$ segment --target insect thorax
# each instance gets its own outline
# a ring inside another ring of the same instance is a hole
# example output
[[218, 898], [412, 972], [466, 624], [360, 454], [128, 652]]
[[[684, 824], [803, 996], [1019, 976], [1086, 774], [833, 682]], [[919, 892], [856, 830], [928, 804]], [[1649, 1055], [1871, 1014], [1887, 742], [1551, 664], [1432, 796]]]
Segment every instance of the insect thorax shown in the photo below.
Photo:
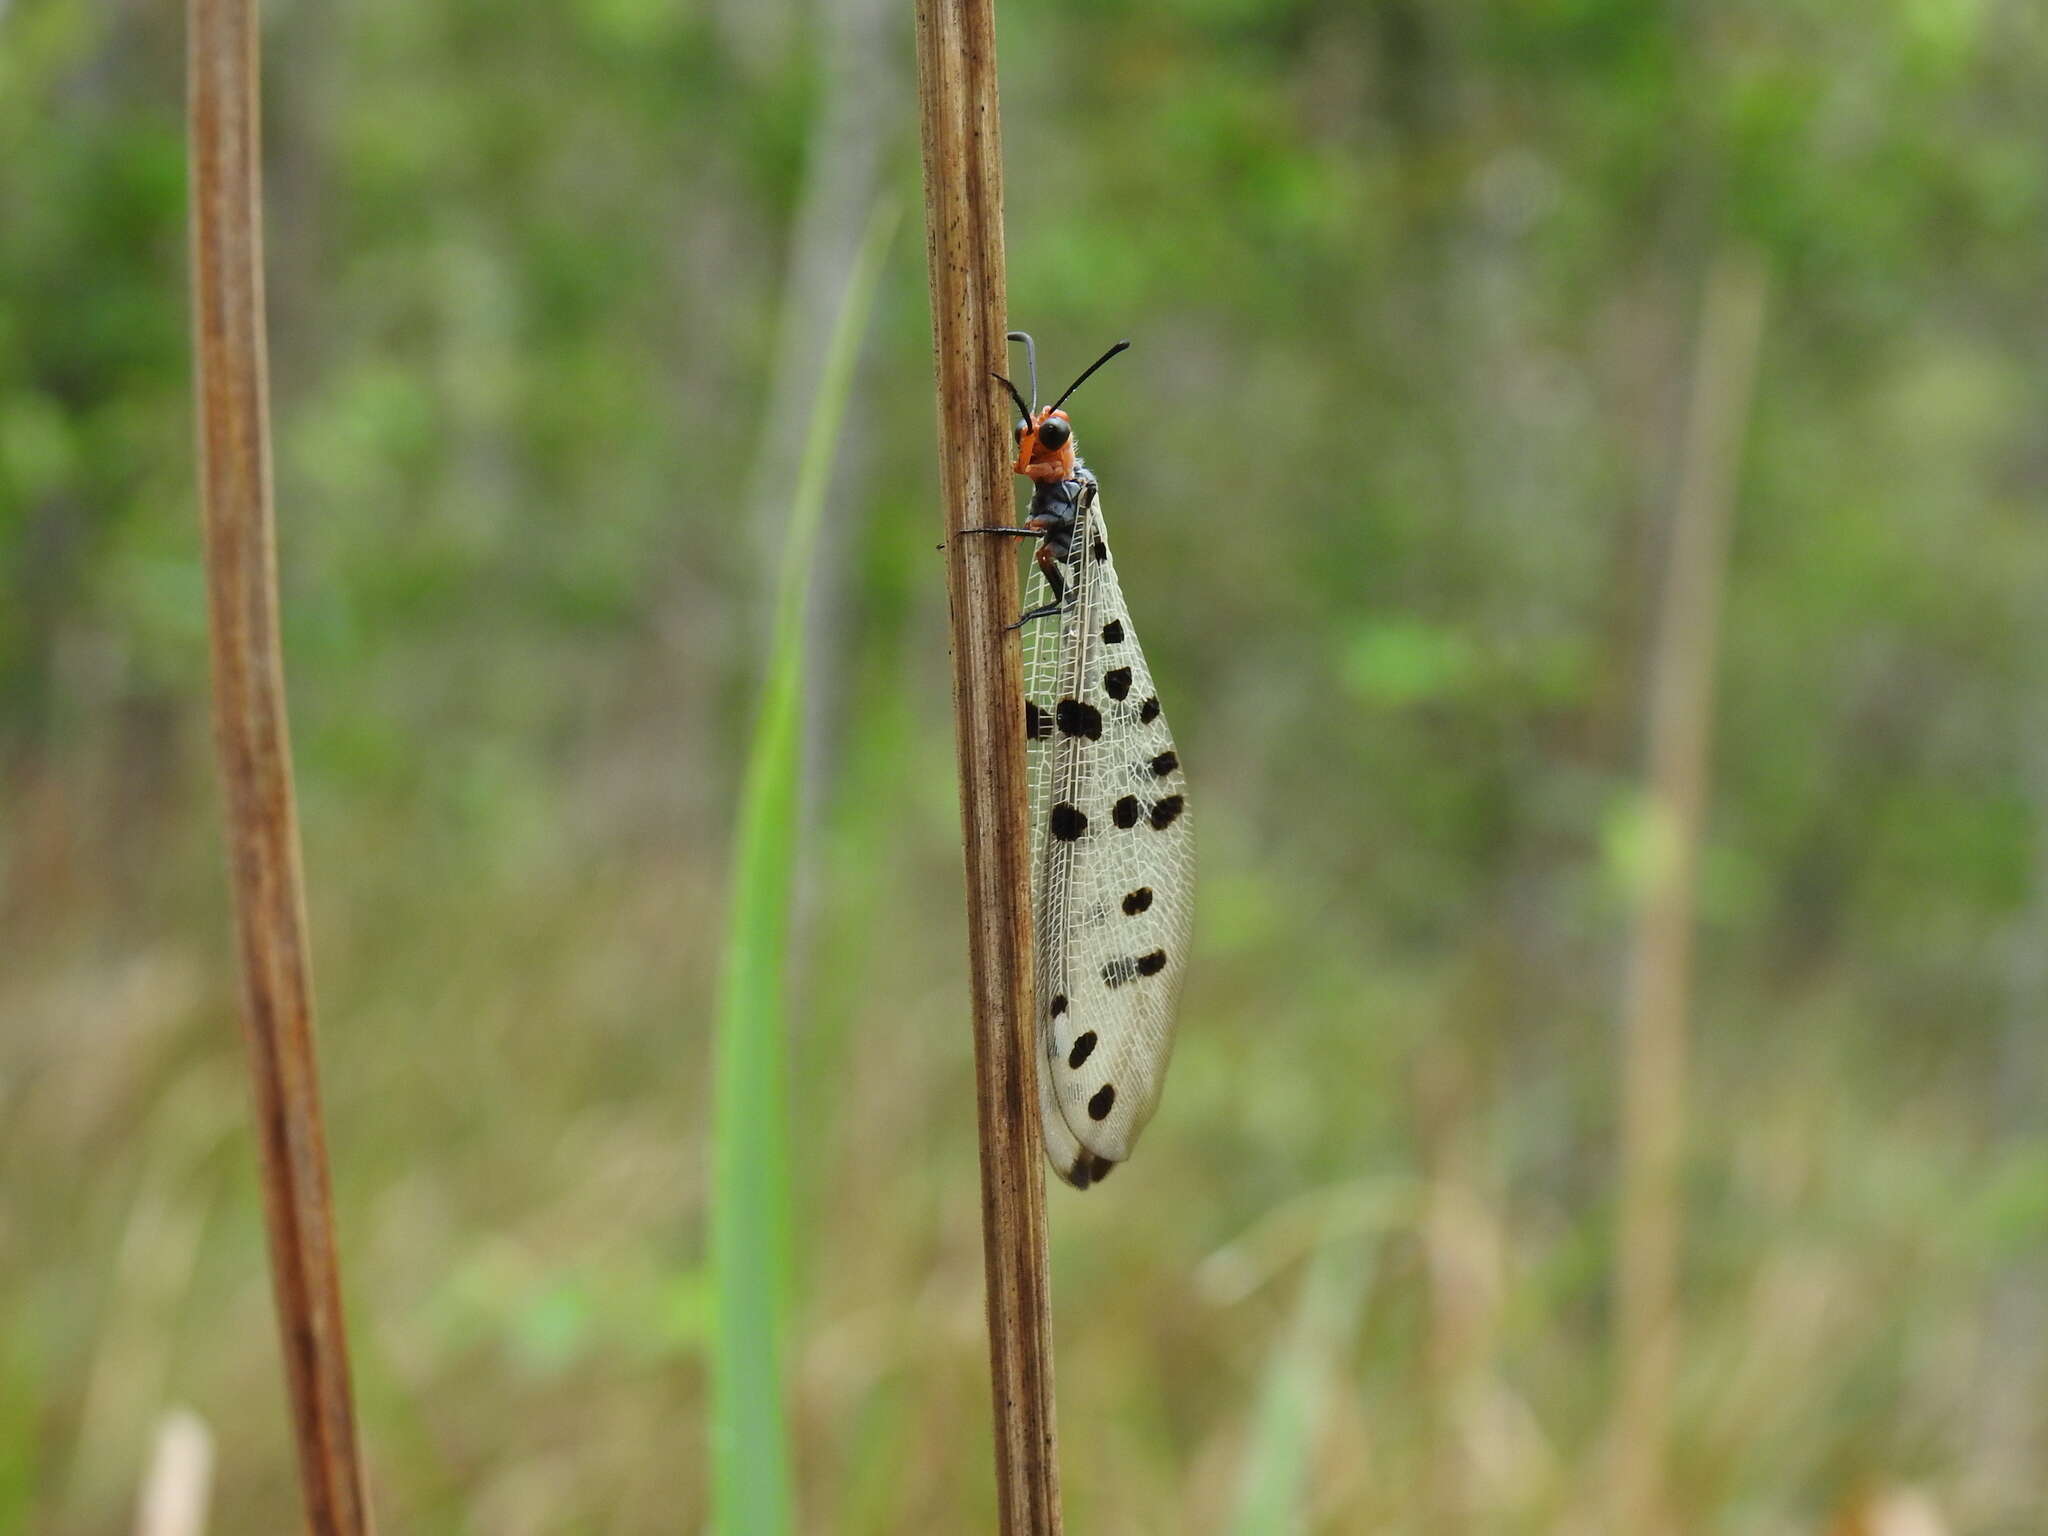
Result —
[[1030, 506], [1029, 516], [1033, 526], [1044, 530], [1044, 543], [1058, 559], [1071, 563], [1073, 538], [1079, 515], [1096, 483], [1094, 476], [1077, 462], [1075, 476], [1070, 479], [1036, 484]]

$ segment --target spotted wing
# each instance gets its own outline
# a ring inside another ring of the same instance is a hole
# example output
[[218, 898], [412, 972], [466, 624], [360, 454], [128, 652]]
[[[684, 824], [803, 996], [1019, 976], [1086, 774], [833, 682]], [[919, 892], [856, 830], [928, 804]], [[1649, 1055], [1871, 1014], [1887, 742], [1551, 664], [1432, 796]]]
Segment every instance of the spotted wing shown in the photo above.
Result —
[[[1033, 737], [1032, 796], [1041, 1113], [1047, 1155], [1063, 1179], [1084, 1188], [1125, 1159], [1158, 1104], [1172, 1048], [1175, 1015], [1191, 937], [1193, 848], [1183, 771], [1120, 589], [1097, 496], [1090, 494], [1076, 526], [1068, 598], [1058, 618], [1033, 621], [1025, 642], [1027, 728]], [[1033, 579], [1028, 607], [1051, 601], [1042, 577]]]

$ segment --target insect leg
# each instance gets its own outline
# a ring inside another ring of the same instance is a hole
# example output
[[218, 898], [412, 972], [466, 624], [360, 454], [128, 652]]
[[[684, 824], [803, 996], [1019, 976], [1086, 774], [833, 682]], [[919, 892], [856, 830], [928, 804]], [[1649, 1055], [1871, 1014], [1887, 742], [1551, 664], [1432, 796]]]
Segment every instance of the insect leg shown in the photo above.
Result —
[[[1018, 628], [1034, 619], [1055, 616], [1062, 610], [1067, 593], [1067, 583], [1059, 568], [1061, 556], [1068, 548], [1073, 537], [1077, 513], [1070, 512], [1055, 522], [1049, 521], [1047, 542], [1037, 551], [1037, 561], [1052, 594], [1053, 601], [1024, 613], [1012, 628]], [[1079, 484], [1078, 514], [1085, 515], [1093, 506], [1099, 486], [1093, 476], [1082, 469], [1077, 474], [1075, 483]], [[1058, 552], [1054, 549], [1055, 535], [1059, 546]]]
[[1054, 601], [1050, 606], [1055, 612], [1066, 596], [1067, 582], [1059, 568], [1061, 562], [1049, 545], [1041, 545], [1036, 557], [1040, 569], [1046, 580]]
[[[1061, 610], [1067, 589], [1066, 580], [1059, 568], [1059, 558], [1049, 544], [1042, 542], [1036, 558], [1054, 598], [1052, 602], [1027, 612], [1008, 628], [1017, 629], [1033, 619], [1055, 615]], [[1054, 531], [1049, 527], [1018, 527], [992, 526], [958, 530], [962, 534], [986, 534], [1045, 539]], [[1094, 490], [1092, 480], [1088, 490]]]
[[[964, 534], [993, 534], [1026, 537], [1043, 537], [1043, 530], [1028, 528], [1006, 527], [981, 527], [959, 530]], [[943, 543], [934, 547], [942, 552], [948, 546]]]
[[1017, 629], [1034, 619], [1056, 615], [1061, 611], [1066, 593], [1066, 580], [1059, 570], [1059, 561], [1049, 546], [1041, 545], [1037, 555], [1037, 562], [1053, 595], [1051, 602], [1027, 611], [1009, 628]]

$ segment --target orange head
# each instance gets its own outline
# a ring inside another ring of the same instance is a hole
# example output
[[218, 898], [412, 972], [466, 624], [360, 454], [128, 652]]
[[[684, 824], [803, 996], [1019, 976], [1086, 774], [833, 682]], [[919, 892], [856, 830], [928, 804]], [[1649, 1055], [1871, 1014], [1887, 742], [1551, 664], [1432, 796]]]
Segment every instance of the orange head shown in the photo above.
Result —
[[1013, 471], [1040, 483], [1056, 483], [1073, 478], [1076, 460], [1071, 421], [1063, 411], [1048, 407], [1038, 413], [1035, 423], [1027, 429], [1023, 420], [1016, 427], [1018, 451]]
[[[1060, 407], [1089, 376], [1130, 344], [1121, 340], [1085, 371], [1052, 405], [1041, 409], [1027, 402], [1011, 381], [999, 374], [993, 376], [1008, 390], [1021, 415], [1015, 427], [1018, 452], [1012, 470], [1041, 484], [1072, 480], [1078, 467], [1071, 421]], [[1027, 333], [1011, 332], [1008, 339], [1025, 343], [1034, 403], [1036, 398], [1035, 344]]]

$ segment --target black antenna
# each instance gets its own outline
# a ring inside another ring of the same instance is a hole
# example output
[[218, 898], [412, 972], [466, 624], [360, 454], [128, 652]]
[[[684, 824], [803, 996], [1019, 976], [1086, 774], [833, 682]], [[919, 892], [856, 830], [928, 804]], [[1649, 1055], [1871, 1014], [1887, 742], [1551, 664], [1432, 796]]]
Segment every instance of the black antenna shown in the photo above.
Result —
[[1049, 409], [1056, 410], [1096, 371], [1115, 356], [1130, 347], [1131, 342], [1127, 339], [1118, 342], [1077, 378]]
[[991, 377], [1003, 384], [1017, 404], [1023, 415], [1024, 426], [1028, 429], [1032, 419], [1032, 413], [1014, 384], [1007, 378], [1000, 374], [992, 374]]
[[1032, 405], [1027, 412], [1027, 421], [1034, 420], [1038, 395], [1035, 355], [1035, 344], [1030, 334], [1019, 331], [1007, 332], [1007, 340], [1014, 342], [1021, 341], [1026, 345]]

